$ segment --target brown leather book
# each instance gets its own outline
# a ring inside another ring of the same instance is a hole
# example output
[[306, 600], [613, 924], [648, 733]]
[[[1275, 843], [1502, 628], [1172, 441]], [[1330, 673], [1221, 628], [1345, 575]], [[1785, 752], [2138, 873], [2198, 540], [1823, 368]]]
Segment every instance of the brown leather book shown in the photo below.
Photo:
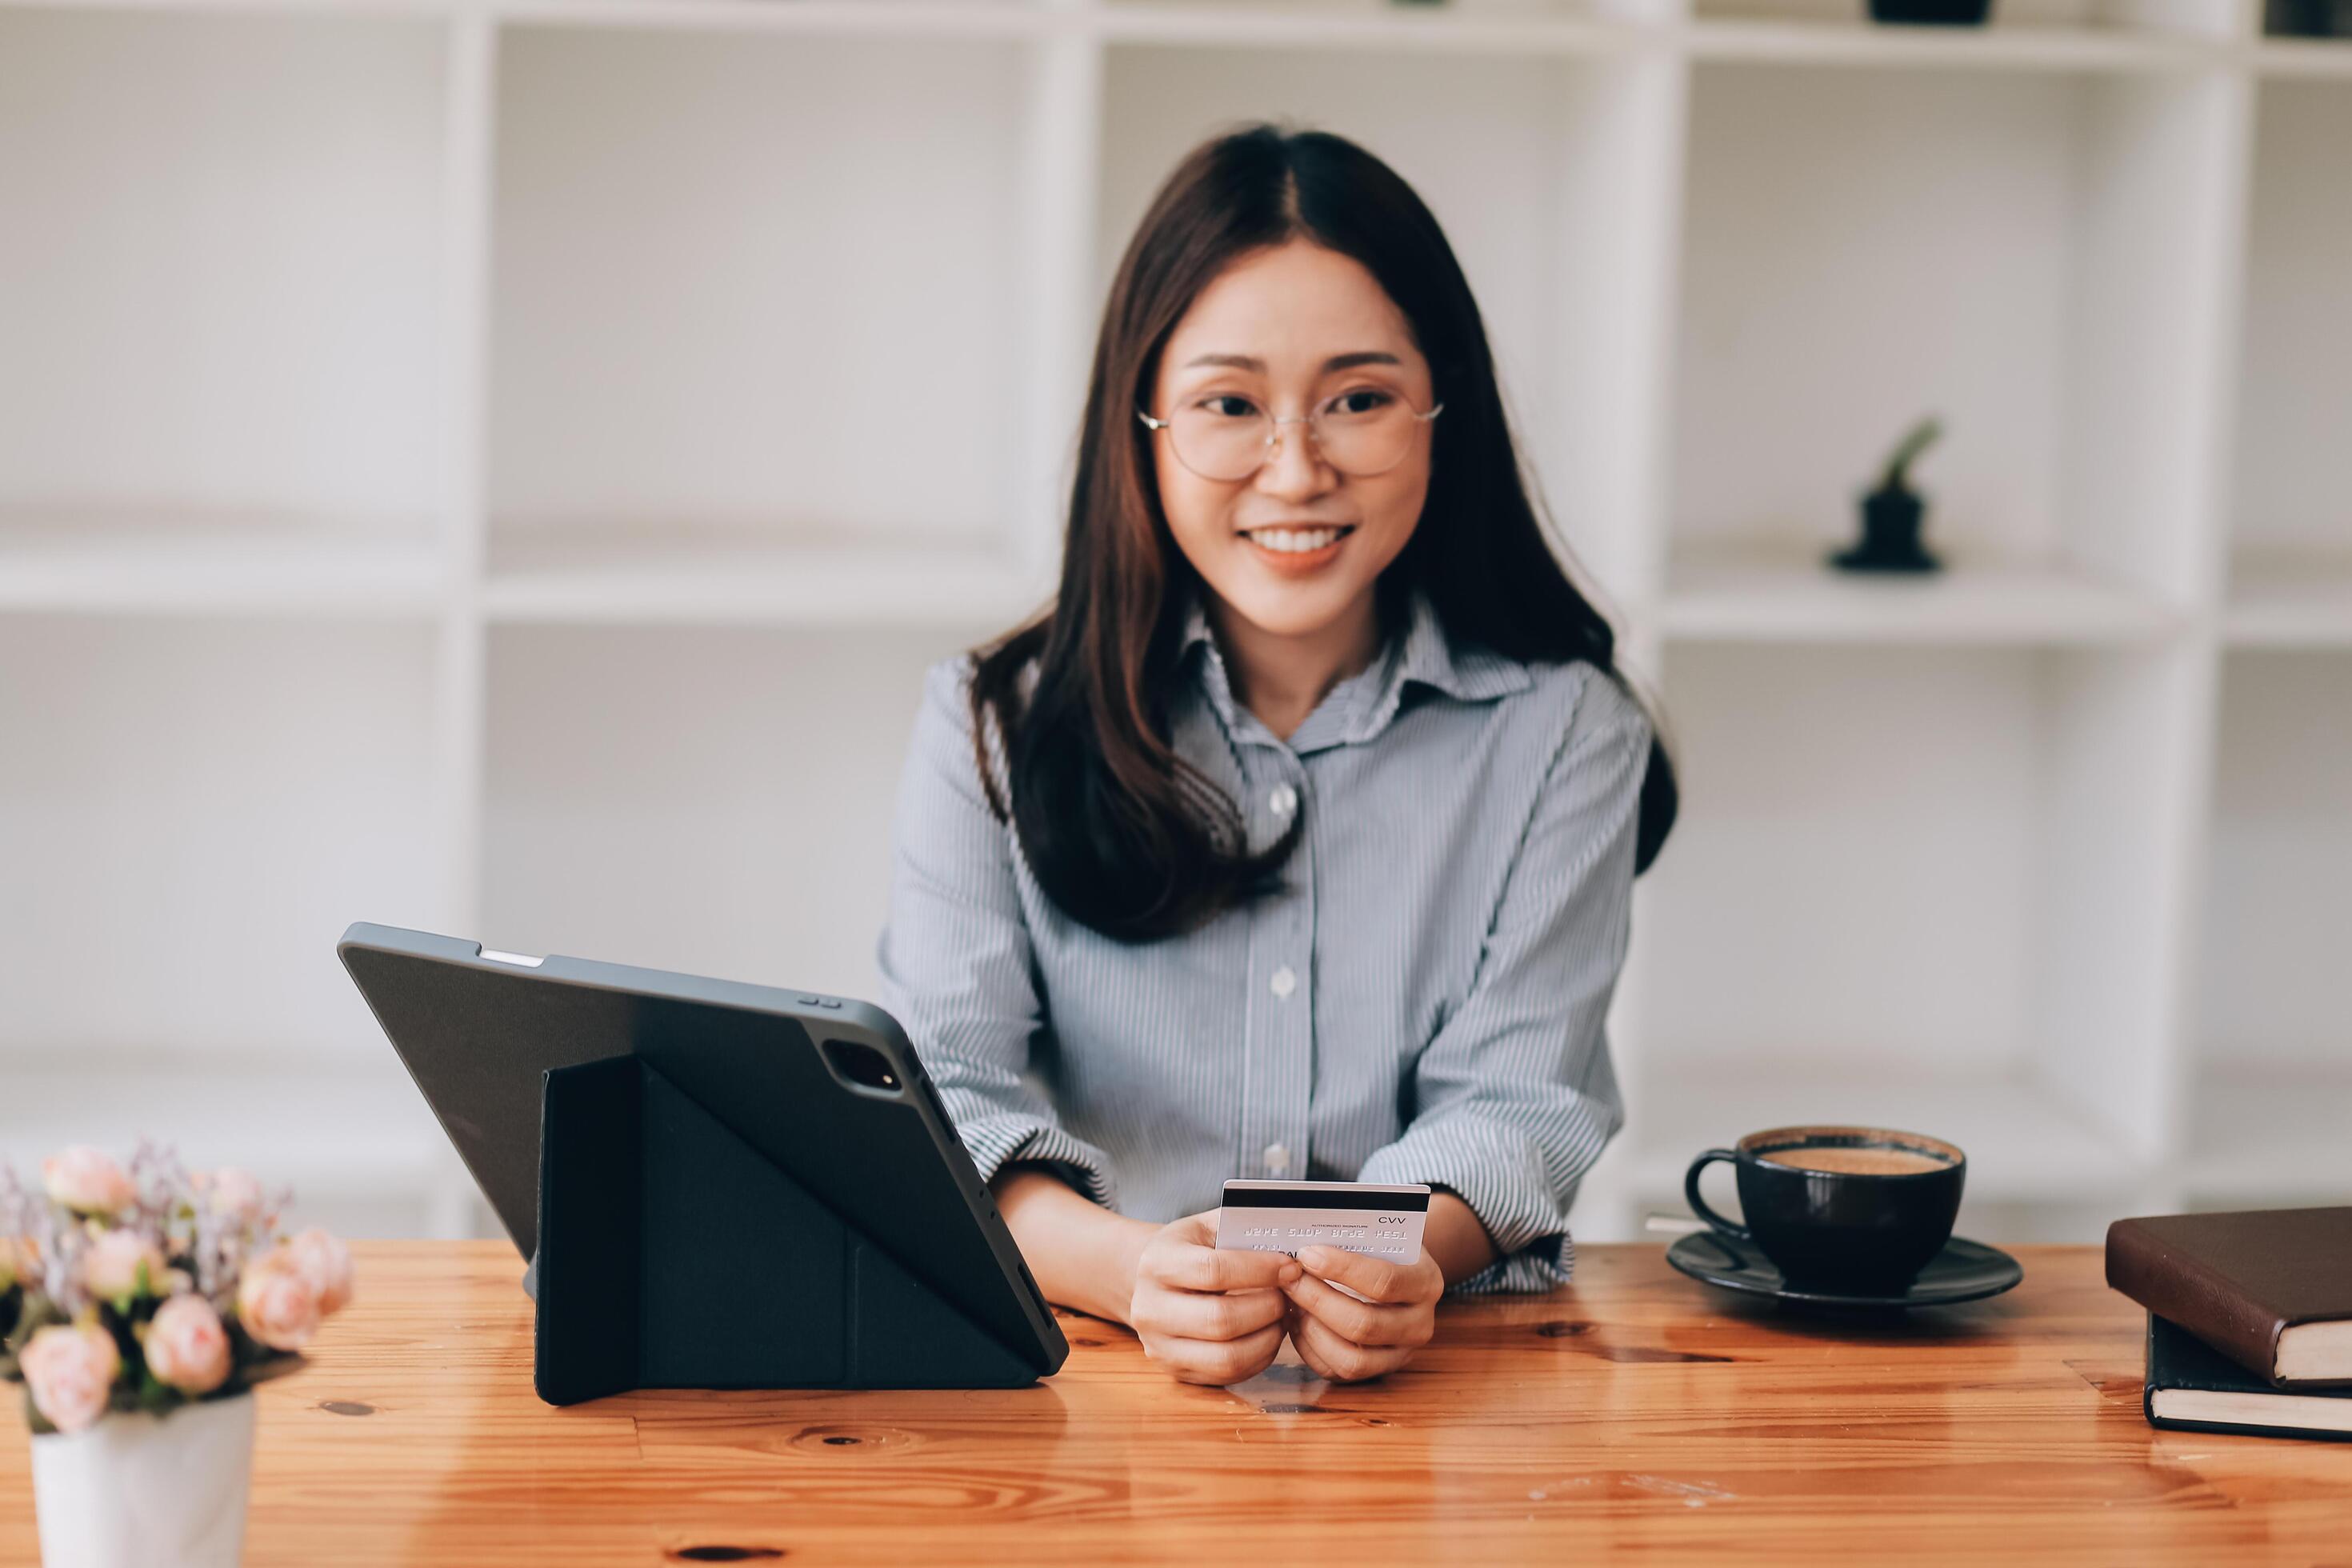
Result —
[[2105, 1242], [2105, 1276], [2111, 1287], [2192, 1333], [2275, 1387], [2352, 1386], [2352, 1206], [2130, 1218], [2112, 1223]]

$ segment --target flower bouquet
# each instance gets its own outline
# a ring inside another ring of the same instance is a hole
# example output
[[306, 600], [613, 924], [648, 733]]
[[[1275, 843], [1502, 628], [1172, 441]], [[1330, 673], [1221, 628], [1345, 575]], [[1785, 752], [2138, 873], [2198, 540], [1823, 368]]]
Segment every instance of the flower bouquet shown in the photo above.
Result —
[[190, 1174], [169, 1150], [143, 1142], [127, 1168], [96, 1148], [74, 1147], [43, 1163], [41, 1191], [26, 1191], [13, 1171], [0, 1166], [0, 1376], [25, 1384], [43, 1562], [50, 1568], [167, 1563], [195, 1568], [236, 1564], [241, 1550], [251, 1456], [253, 1385], [296, 1368], [320, 1322], [352, 1299], [352, 1261], [342, 1242], [315, 1227], [286, 1238], [278, 1227], [290, 1194], [268, 1194], [250, 1173], [233, 1168]]

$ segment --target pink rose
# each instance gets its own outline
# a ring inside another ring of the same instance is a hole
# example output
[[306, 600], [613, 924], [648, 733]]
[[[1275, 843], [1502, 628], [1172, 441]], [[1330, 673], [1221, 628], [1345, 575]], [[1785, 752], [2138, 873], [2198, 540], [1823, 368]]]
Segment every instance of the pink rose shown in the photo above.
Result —
[[192, 1178], [193, 1184], [205, 1194], [213, 1211], [247, 1222], [259, 1216], [265, 1201], [260, 1183], [250, 1172], [237, 1167], [226, 1167], [208, 1173], [200, 1173]]
[[294, 1261], [317, 1295], [321, 1317], [337, 1312], [351, 1300], [353, 1290], [353, 1270], [349, 1250], [343, 1242], [320, 1227], [310, 1227], [292, 1238], [286, 1246]]
[[92, 1426], [106, 1411], [113, 1380], [121, 1369], [121, 1359], [112, 1338], [101, 1329], [50, 1325], [37, 1331], [21, 1352], [18, 1364], [37, 1410], [60, 1432], [74, 1433]]
[[112, 1230], [100, 1235], [84, 1253], [81, 1262], [83, 1284], [91, 1294], [105, 1300], [141, 1294], [162, 1295], [165, 1289], [165, 1261], [159, 1248], [136, 1233], [125, 1230]]
[[86, 1145], [76, 1145], [43, 1162], [44, 1189], [53, 1200], [79, 1214], [110, 1216], [131, 1205], [137, 1195], [132, 1182], [121, 1166], [104, 1152]]
[[173, 1297], [160, 1307], [146, 1328], [142, 1347], [147, 1368], [157, 1380], [189, 1395], [202, 1395], [219, 1388], [230, 1372], [230, 1344], [218, 1313], [204, 1297], [192, 1294]]
[[247, 1266], [239, 1286], [237, 1303], [238, 1318], [253, 1340], [272, 1349], [289, 1352], [300, 1349], [317, 1330], [320, 1316], [320, 1296], [287, 1247], [281, 1247]]

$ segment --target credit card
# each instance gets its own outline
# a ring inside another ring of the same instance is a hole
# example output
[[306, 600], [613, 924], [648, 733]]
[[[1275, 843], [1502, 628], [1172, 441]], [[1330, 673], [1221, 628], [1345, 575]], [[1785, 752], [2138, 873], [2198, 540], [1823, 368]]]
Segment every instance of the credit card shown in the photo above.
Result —
[[1408, 1266], [1418, 1260], [1432, 1189], [1428, 1185], [1324, 1182], [1301, 1182], [1237, 1178], [1224, 1182], [1216, 1243], [1217, 1248], [1276, 1251], [1296, 1256], [1303, 1247], [1321, 1245], [1377, 1257]]

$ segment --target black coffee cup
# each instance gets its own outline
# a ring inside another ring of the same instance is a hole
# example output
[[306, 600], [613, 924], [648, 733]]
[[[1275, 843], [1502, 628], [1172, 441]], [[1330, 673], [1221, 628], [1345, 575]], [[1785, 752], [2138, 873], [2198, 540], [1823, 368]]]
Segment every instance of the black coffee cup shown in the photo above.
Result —
[[[1685, 1178], [1685, 1196], [1693, 1211], [1716, 1230], [1759, 1247], [1791, 1287], [1889, 1295], [1906, 1289], [1950, 1237], [1967, 1171], [1964, 1153], [1955, 1145], [1925, 1135], [1884, 1129], [1842, 1126], [1800, 1126], [1750, 1133], [1731, 1150], [1711, 1149], [1694, 1161]], [[1737, 1224], [1715, 1213], [1700, 1196], [1700, 1173], [1715, 1160], [1732, 1163], [1745, 1224]]]

